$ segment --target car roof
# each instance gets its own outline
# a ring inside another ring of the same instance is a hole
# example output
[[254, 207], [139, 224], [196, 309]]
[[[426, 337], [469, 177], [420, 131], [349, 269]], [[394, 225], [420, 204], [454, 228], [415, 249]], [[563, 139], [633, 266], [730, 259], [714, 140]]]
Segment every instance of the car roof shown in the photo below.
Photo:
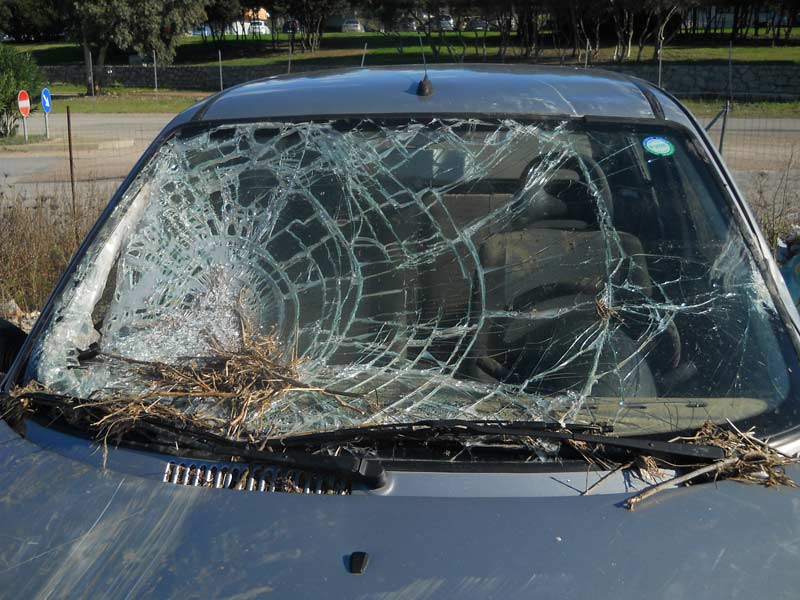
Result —
[[434, 91], [428, 96], [418, 95], [417, 88], [425, 73], [423, 65], [342, 69], [275, 76], [238, 85], [209, 98], [176, 121], [240, 121], [276, 118], [301, 118], [336, 116], [477, 115], [601, 117], [663, 119], [665, 111], [672, 120], [686, 120], [680, 107], [673, 99], [651, 84], [616, 73], [595, 69], [498, 64], [494, 65], [437, 65], [426, 68]]

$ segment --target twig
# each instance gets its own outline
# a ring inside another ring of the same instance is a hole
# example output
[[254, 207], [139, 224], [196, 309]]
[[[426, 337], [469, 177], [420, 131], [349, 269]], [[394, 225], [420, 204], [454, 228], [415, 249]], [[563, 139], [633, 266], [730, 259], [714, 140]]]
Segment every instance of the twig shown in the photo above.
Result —
[[741, 459], [738, 457], [730, 457], [700, 468], [678, 477], [666, 481], [648, 488], [625, 501], [625, 507], [631, 510], [642, 501], [658, 493], [670, 488], [692, 480], [709, 473], [719, 472], [731, 465], [735, 464]]
[[630, 462], [628, 463], [619, 465], [609, 472], [603, 476], [597, 481], [585, 490], [582, 495], [588, 495], [593, 490], [604, 482], [616, 473], [631, 467], [634, 463]]

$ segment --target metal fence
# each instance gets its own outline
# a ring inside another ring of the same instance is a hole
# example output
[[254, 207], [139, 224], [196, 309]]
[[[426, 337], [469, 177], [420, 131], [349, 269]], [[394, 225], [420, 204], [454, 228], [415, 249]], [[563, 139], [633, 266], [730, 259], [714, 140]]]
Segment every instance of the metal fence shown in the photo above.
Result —
[[[24, 205], [45, 200], [69, 203], [72, 195], [71, 178], [75, 183], [75, 191], [79, 199], [96, 198], [107, 201], [147, 146], [172, 116], [168, 114], [128, 114], [72, 113], [71, 118], [71, 154], [66, 113], [50, 114], [50, 141], [43, 140], [44, 121], [42, 113], [34, 113], [28, 120], [28, 128], [31, 139], [29, 144], [0, 145], [0, 204]], [[72, 179], [70, 165], [70, 157], [72, 161]]]
[[[737, 95], [727, 98], [707, 99], [692, 93], [676, 93], [693, 110], [713, 141], [718, 144], [741, 189], [755, 207], [780, 201], [787, 211], [795, 211], [795, 190], [800, 189], [800, 99], [771, 95]], [[72, 113], [72, 158], [77, 196], [107, 200], [149, 143], [171, 118], [170, 114], [132, 114]], [[70, 161], [66, 114], [50, 115], [51, 142], [26, 146], [0, 146], [0, 203], [24, 203], [47, 198], [54, 202], [71, 200]], [[43, 116], [39, 112], [29, 119], [28, 128], [32, 135], [42, 134], [44, 130]]]
[[800, 98], [763, 94], [740, 94], [727, 98], [703, 99], [691, 94], [677, 94], [694, 110], [709, 136], [716, 144], [740, 188], [758, 215], [768, 237], [772, 239], [791, 225], [800, 224]]

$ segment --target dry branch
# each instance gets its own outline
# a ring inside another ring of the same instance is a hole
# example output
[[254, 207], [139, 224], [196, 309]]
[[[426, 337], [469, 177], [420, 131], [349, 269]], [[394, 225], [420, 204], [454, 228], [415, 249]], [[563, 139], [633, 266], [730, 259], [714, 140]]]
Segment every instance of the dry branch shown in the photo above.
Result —
[[784, 455], [756, 437], [752, 431], [743, 432], [730, 423], [732, 430], [724, 429], [707, 421], [694, 436], [674, 438], [688, 443], [715, 446], [724, 449], [725, 458], [648, 488], [625, 501], [626, 508], [633, 509], [643, 500], [665, 490], [682, 484], [689, 483], [701, 477], [713, 474], [716, 479], [724, 478], [749, 483], [755, 483], [771, 486], [783, 485], [789, 487], [797, 487], [796, 483], [784, 472], [784, 465], [797, 463], [800, 459]]

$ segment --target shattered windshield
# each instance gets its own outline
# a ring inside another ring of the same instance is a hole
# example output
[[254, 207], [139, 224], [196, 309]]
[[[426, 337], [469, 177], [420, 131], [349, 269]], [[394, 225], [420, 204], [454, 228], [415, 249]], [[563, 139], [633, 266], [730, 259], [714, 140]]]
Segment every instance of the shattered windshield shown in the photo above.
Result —
[[197, 419], [239, 440], [325, 429], [442, 418], [610, 423], [620, 434], [661, 433], [699, 427], [705, 421], [760, 419], [775, 430], [793, 424], [797, 414], [793, 395], [797, 358], [752, 256], [701, 153], [681, 128], [620, 122], [600, 124], [447, 119], [361, 120], [227, 124], [188, 129], [163, 143], [110, 215], [64, 292], [30, 362], [26, 379], [71, 397], [153, 405]]

